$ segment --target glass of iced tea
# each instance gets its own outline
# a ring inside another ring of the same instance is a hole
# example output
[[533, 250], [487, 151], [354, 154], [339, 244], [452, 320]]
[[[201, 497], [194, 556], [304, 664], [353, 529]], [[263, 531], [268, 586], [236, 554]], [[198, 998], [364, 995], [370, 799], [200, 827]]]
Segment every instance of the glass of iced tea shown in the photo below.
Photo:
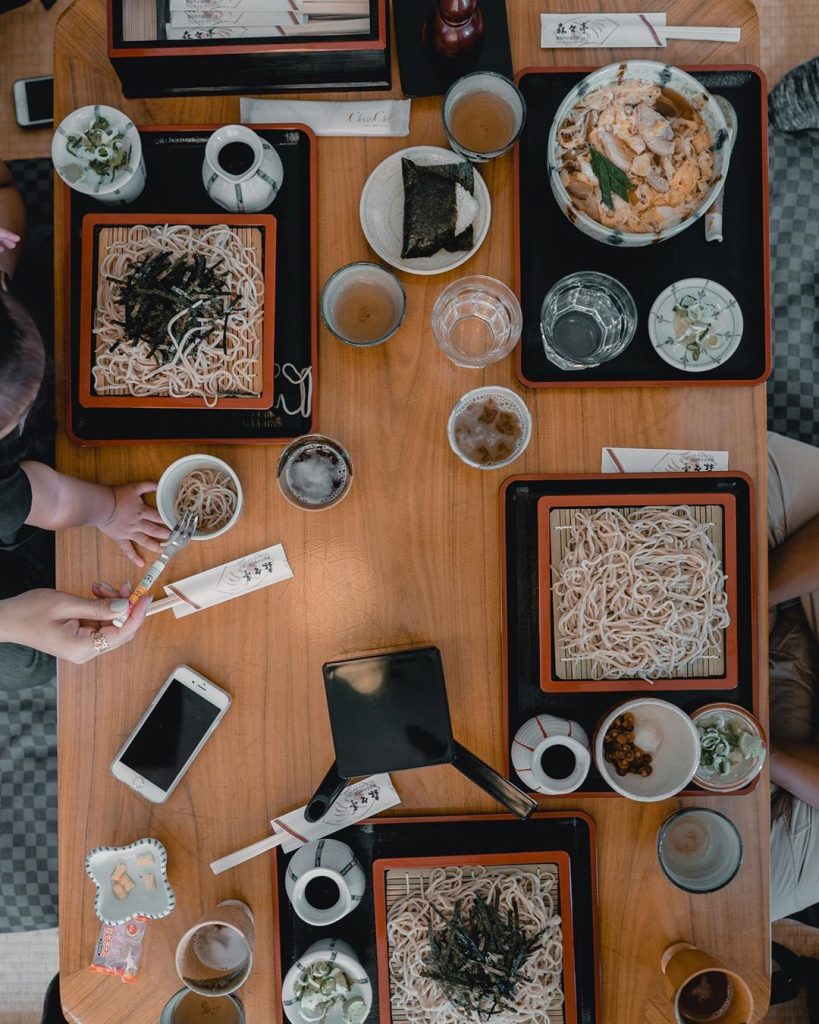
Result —
[[323, 321], [330, 331], [345, 343], [359, 347], [371, 347], [383, 343], [397, 331], [405, 315], [406, 299], [403, 288], [396, 276], [381, 266], [370, 262], [356, 262], [342, 267], [333, 273], [324, 285], [320, 305]]
[[466, 464], [478, 469], [489, 470], [504, 467], [521, 455], [530, 441], [532, 430], [532, 419], [527, 407], [516, 393], [504, 387], [489, 386], [475, 389], [466, 393], [454, 406], [448, 422], [448, 439], [453, 452]]
[[324, 435], [310, 434], [296, 439], [282, 452], [277, 465], [277, 482], [282, 493], [287, 500], [301, 509], [310, 511], [327, 509], [335, 505], [345, 497], [352, 483], [353, 468], [349, 454], [339, 442]]
[[454, 151], [472, 162], [486, 162], [507, 152], [518, 139], [525, 123], [526, 107], [523, 96], [514, 84], [504, 76], [493, 72], [473, 72], [455, 81], [444, 96], [442, 111], [444, 129], [451, 147]]

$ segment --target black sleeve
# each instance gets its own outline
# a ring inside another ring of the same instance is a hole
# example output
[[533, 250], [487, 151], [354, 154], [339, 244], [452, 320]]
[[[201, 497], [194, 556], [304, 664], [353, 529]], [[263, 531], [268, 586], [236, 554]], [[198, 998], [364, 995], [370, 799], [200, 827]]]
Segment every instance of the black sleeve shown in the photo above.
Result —
[[32, 493], [29, 479], [18, 463], [0, 467], [0, 548], [11, 548], [24, 540], [29, 531], [25, 530], [25, 535], [20, 533], [30, 512], [32, 503]]

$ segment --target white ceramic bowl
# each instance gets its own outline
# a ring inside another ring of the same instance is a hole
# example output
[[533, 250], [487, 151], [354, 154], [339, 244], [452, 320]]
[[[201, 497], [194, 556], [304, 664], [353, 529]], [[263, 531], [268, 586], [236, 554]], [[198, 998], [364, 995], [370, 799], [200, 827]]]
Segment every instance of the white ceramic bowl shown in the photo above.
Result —
[[[177, 900], [167, 880], [167, 855], [164, 845], [151, 836], [121, 847], [98, 847], [89, 852], [85, 861], [86, 871], [96, 887], [95, 902], [95, 913], [102, 922], [115, 926], [124, 923], [138, 916], [150, 919], [160, 919], [171, 913]], [[110, 878], [120, 864], [124, 864], [127, 875], [135, 883], [125, 899], [118, 899], [114, 894]]]
[[[724, 185], [730, 158], [729, 130], [722, 110], [714, 97], [690, 75], [674, 66], [654, 61], [633, 60], [609, 65], [593, 72], [576, 85], [567, 95], [556, 113], [548, 136], [547, 151], [549, 182], [556, 201], [563, 212], [585, 235], [607, 244], [630, 247], [644, 246], [675, 236], [695, 222], [711, 205]], [[559, 176], [557, 131], [573, 107], [584, 94], [624, 78], [653, 82], [668, 87], [685, 97], [701, 114], [712, 135], [714, 160], [712, 182], [699, 207], [682, 221], [658, 232], [627, 232], [605, 226], [576, 207]]]
[[[51, 156], [56, 171], [63, 181], [74, 190], [94, 197], [102, 203], [110, 205], [121, 205], [135, 200], [143, 190], [146, 179], [145, 168], [139, 132], [129, 117], [118, 109], [100, 104], [80, 107], [68, 114], [57, 128], [52, 139]], [[97, 114], [106, 118], [116, 130], [122, 132], [131, 148], [129, 164], [110, 181], [101, 182], [99, 176], [89, 169], [82, 170], [81, 162], [68, 150], [67, 143], [69, 135], [85, 132]]]
[[451, 150], [432, 146], [418, 146], [392, 153], [372, 171], [362, 191], [359, 210], [362, 230], [369, 244], [381, 259], [399, 270], [420, 275], [434, 275], [454, 269], [470, 259], [482, 244], [488, 231], [491, 218], [491, 202], [487, 187], [478, 171], [474, 168], [474, 197], [478, 204], [478, 210], [473, 226], [473, 247], [469, 251], [452, 253], [442, 249], [431, 256], [402, 259], [404, 197], [401, 159], [405, 157], [422, 166], [441, 165], [466, 162]]
[[[635, 801], [652, 802], [667, 799], [680, 792], [690, 783], [699, 764], [700, 748], [698, 733], [690, 717], [683, 711], [671, 703], [655, 698], [635, 698], [620, 705], [607, 714], [598, 727], [594, 739], [594, 757], [596, 766], [606, 782], [618, 793]], [[635, 721], [635, 744], [652, 756], [652, 774], [646, 777], [635, 775], [619, 776], [613, 766], [605, 760], [603, 746], [605, 734], [615, 718], [628, 712], [633, 713]]]
[[[327, 926], [341, 919], [358, 907], [366, 889], [366, 876], [353, 851], [347, 844], [330, 838], [324, 838], [304, 845], [294, 852], [287, 866], [285, 877], [285, 888], [294, 910], [306, 923], [316, 927]], [[340, 894], [335, 904], [326, 908], [314, 907], [308, 900], [306, 890], [310, 882], [318, 878], [327, 878], [335, 884]]]
[[[290, 968], [285, 976], [282, 988], [282, 1003], [285, 1014], [290, 1024], [306, 1024], [306, 1019], [300, 1014], [298, 1001], [295, 996], [295, 984], [300, 975], [315, 962], [333, 958], [334, 965], [342, 970], [352, 982], [350, 997], [362, 999], [369, 1015], [373, 999], [372, 987], [368, 975], [360, 963], [355, 952], [349, 944], [336, 938], [321, 939], [309, 947]], [[323, 1024], [344, 1024], [341, 1009], [336, 1005], [324, 1019]]]
[[[517, 459], [526, 449], [531, 439], [532, 431], [532, 417], [524, 401], [513, 390], [499, 386], [486, 386], [466, 392], [456, 403], [451, 412], [447, 426], [447, 435], [451, 449], [463, 462], [472, 467], [482, 470], [495, 470], [507, 466]], [[455, 422], [459, 414], [471, 403], [482, 398], [493, 398], [502, 410], [513, 411], [517, 414], [521, 422], [523, 430], [521, 438], [513, 453], [507, 459], [491, 464], [482, 464], [467, 457], [459, 448], [455, 436]]]
[[192, 538], [193, 541], [211, 540], [224, 534], [235, 525], [243, 510], [244, 499], [242, 486], [235, 471], [223, 460], [207, 454], [198, 454], [182, 457], [166, 468], [159, 480], [156, 495], [157, 508], [164, 522], [172, 530], [176, 521], [174, 510], [174, 505], [179, 487], [186, 476], [196, 469], [214, 469], [226, 472], [232, 479], [237, 491], [237, 498], [235, 511], [228, 523], [218, 530], [207, 533], [197, 529]]
[[[585, 731], [577, 722], [548, 715], [542, 714], [530, 719], [521, 726], [514, 738], [511, 750], [511, 759], [516, 772], [527, 789], [547, 795], [564, 795], [575, 791], [584, 781], [591, 766], [590, 741]], [[556, 745], [566, 746], [575, 755], [575, 768], [566, 778], [560, 779], [549, 778], [541, 767], [541, 759], [547, 750]]]

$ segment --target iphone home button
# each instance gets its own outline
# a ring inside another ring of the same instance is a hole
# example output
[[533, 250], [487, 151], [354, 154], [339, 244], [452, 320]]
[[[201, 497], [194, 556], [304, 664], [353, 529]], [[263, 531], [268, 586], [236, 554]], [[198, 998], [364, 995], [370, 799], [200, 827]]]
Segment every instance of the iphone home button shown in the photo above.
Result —
[[136, 775], [133, 780], [133, 787], [136, 789], [141, 789], [144, 784], [144, 780], [141, 776]]

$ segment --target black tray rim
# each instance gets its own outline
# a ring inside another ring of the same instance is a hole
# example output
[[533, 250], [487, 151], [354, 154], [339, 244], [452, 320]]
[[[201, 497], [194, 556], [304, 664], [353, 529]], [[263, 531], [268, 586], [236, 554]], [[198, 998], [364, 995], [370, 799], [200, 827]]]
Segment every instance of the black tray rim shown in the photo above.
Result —
[[[502, 732], [507, 779], [514, 780], [514, 770], [511, 759], [509, 708], [509, 689], [508, 570], [506, 535], [507, 516], [506, 512], [508, 491], [516, 484], [555, 481], [578, 482], [674, 480], [681, 481], [698, 481], [728, 479], [741, 481], [747, 486], [751, 540], [748, 569], [749, 573], [751, 642], [752, 714], [758, 718], [761, 704], [758, 637], [759, 623], [758, 604], [756, 599], [757, 567], [756, 547], [754, 543], [756, 507], [756, 489], [753, 479], [746, 472], [728, 470], [710, 473], [580, 474], [518, 474], [504, 480], [499, 491], [500, 512], [499, 537], [501, 552], [501, 598], [502, 692], [503, 710]], [[578, 790], [571, 794], [581, 799], [620, 798], [620, 794], [610, 789], [600, 790]], [[723, 795], [731, 797], [747, 795], [755, 790], [761, 780], [758, 774], [746, 787]], [[687, 787], [677, 794], [677, 798], [685, 796], [706, 797], [713, 794], [700, 788]], [[555, 799], [544, 794], [532, 791], [528, 794], [539, 802]], [[706, 701], [704, 705], [718, 703], [737, 703], [719, 699]], [[623, 700], [627, 699], [635, 691], [623, 690]], [[538, 691], [545, 695], [538, 681]]]
[[[126, 447], [145, 444], [158, 445], [260, 445], [285, 446], [293, 441], [295, 437], [212, 438], [208, 437], [180, 438], [165, 438], [87, 439], [75, 434], [73, 427], [72, 381], [72, 352], [73, 342], [72, 309], [72, 189], [59, 178], [62, 187], [64, 208], [63, 213], [63, 239], [66, 256], [63, 268], [64, 299], [63, 304], [64, 327], [63, 332], [64, 397], [64, 430], [70, 441], [77, 446], [85, 448]], [[317, 137], [310, 127], [301, 123], [293, 122], [284, 124], [258, 124], [253, 127], [264, 131], [296, 130], [304, 133], [310, 144], [309, 166], [310, 182], [310, 234], [311, 240], [310, 285], [311, 304], [310, 319], [310, 352], [312, 371], [312, 402], [310, 422], [305, 434], [319, 432], [318, 310], [317, 303], [318, 258], [317, 253]], [[134, 125], [139, 133], [180, 134], [193, 132], [212, 133], [222, 126], [218, 124], [197, 125], [193, 124], [180, 125], [152, 124], [148, 125]]]
[[[750, 387], [765, 383], [773, 371], [772, 352], [770, 257], [770, 232], [767, 122], [760, 125], [761, 137], [761, 187], [763, 191], [762, 243], [763, 247], [763, 307], [765, 363], [762, 375], [752, 379], [733, 378], [700, 380], [696, 374], [688, 374], [690, 379], [612, 380], [599, 380], [577, 379], [570, 371], [564, 371], [566, 379], [543, 381], [530, 380], [524, 373], [522, 366], [522, 338], [515, 347], [515, 374], [520, 383], [531, 389], [566, 388], [587, 388], [604, 389], [642, 387]], [[520, 147], [515, 145], [513, 163], [514, 187], [514, 252], [515, 258], [514, 289], [519, 301], [521, 294], [521, 244]], [[723, 64], [675, 65], [690, 75], [706, 72], [744, 71], [752, 73], [759, 81], [761, 111], [767, 111], [767, 78], [764, 71], [756, 64]], [[606, 65], [573, 66], [563, 65], [550, 67], [531, 65], [516, 72], [514, 82], [518, 87], [526, 75], [565, 74], [588, 75]]]

